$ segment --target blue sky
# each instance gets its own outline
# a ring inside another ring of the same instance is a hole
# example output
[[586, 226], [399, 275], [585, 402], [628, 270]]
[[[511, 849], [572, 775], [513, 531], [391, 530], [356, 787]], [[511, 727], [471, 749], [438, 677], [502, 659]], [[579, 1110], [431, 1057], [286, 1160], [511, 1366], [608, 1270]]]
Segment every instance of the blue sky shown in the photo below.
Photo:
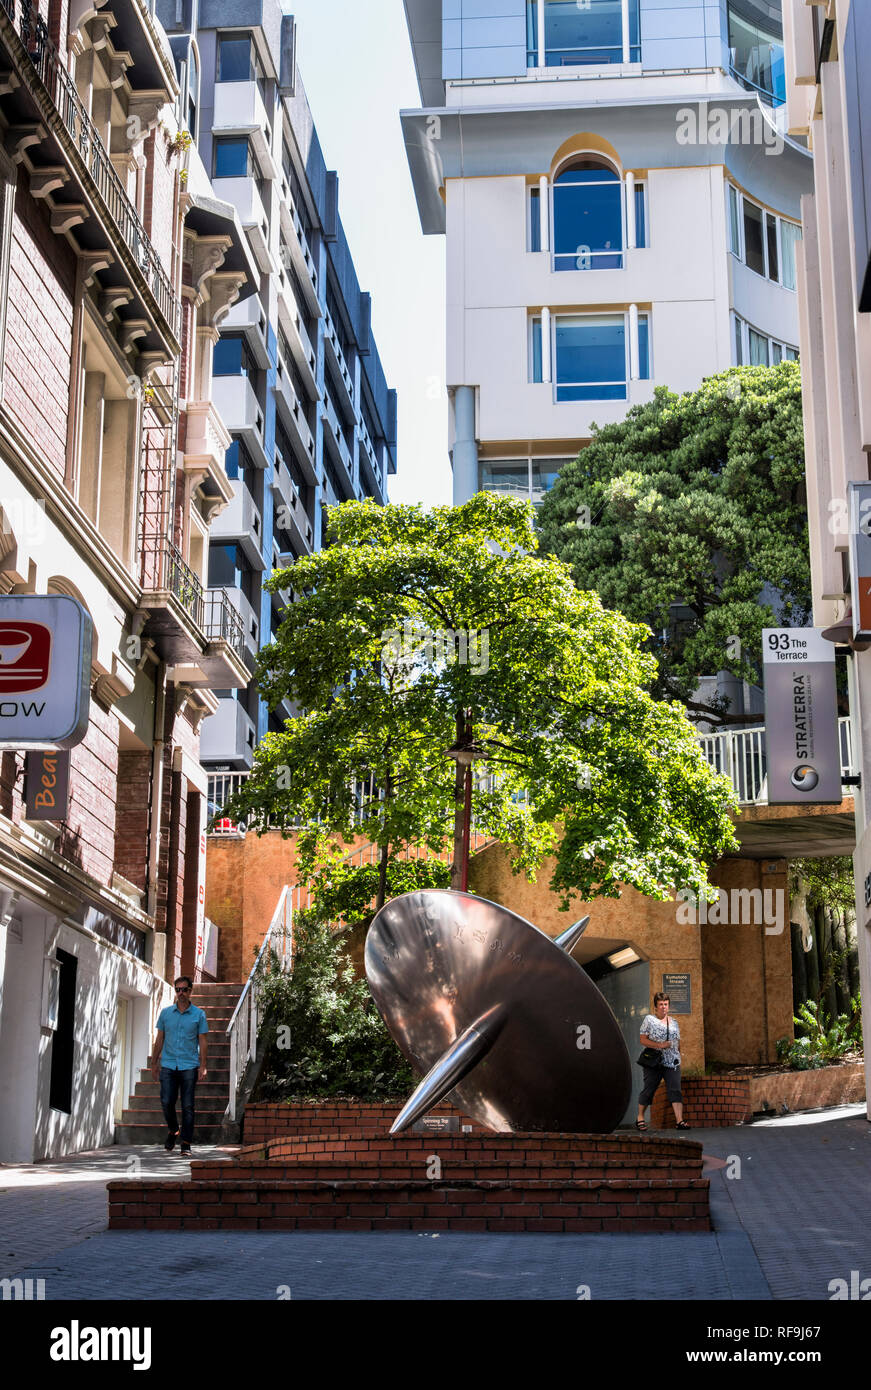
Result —
[[398, 475], [390, 480], [390, 500], [399, 502], [450, 503], [451, 475], [447, 449], [447, 402], [445, 392], [445, 238], [422, 236], [404, 149], [398, 111], [420, 105], [402, 0], [285, 0], [285, 8], [296, 16], [298, 28], [298, 62], [327, 164], [339, 172], [340, 209], [362, 288], [372, 293], [374, 330], [389, 383], [399, 391]]

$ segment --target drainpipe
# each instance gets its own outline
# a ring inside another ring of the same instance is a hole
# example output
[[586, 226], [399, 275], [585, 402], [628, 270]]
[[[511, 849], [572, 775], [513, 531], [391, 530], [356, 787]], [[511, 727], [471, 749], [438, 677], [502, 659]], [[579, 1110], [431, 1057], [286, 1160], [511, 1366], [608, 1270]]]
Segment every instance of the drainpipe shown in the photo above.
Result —
[[624, 64], [628, 64], [631, 60], [630, 37], [629, 0], [622, 0], [621, 6], [622, 16], [622, 60]]
[[458, 386], [454, 390], [455, 440], [452, 452], [453, 472], [453, 505], [460, 505], [469, 500], [479, 491], [478, 476], [478, 447], [476, 435], [476, 413], [475, 390], [474, 386]]
[[537, 7], [537, 64], [538, 68], [546, 68], [545, 14], [545, 0], [538, 0]]
[[164, 730], [166, 707], [166, 665], [162, 660], [156, 668], [155, 687], [155, 701], [152, 764], [151, 821], [149, 833], [146, 913], [153, 918], [156, 914], [162, 810], [163, 782], [163, 761], [165, 745]]

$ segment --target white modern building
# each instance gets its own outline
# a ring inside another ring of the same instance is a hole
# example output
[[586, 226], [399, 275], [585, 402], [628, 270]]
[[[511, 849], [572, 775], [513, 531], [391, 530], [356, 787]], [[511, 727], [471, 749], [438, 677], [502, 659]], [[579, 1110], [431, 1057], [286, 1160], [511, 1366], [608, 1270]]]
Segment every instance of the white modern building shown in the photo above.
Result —
[[590, 438], [593, 425], [621, 420], [631, 406], [649, 401], [658, 385], [680, 392], [735, 364], [768, 364], [797, 356], [796, 247], [800, 237], [800, 198], [812, 188], [812, 161], [802, 143], [784, 136], [783, 43], [779, 0], [490, 0], [404, 0], [424, 107], [402, 115], [410, 166], [424, 232], [447, 236], [447, 377], [455, 503], [485, 488], [539, 501], [562, 467]]
[[851, 487], [869, 484], [871, 445], [871, 11], [866, 0], [833, 0], [813, 6], [792, 0], [784, 7], [789, 128], [809, 141], [815, 162], [816, 191], [802, 200], [804, 238], [798, 258], [806, 464], [814, 620], [831, 640], [847, 648], [853, 742], [861, 781], [855, 792], [856, 848], [854, 859], [858, 945], [866, 1061], [866, 1092], [871, 1108], [871, 1063], [867, 1041], [871, 1033], [871, 652], [868, 642], [854, 639], [854, 612], [861, 602], [849, 564], [848, 500]]

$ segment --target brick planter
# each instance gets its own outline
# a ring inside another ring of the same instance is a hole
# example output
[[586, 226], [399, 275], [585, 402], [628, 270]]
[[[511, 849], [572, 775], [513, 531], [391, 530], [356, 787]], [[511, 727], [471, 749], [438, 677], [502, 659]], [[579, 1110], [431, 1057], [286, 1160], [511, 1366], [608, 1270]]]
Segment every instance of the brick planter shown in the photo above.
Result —
[[[748, 1122], [754, 1114], [780, 1110], [784, 1103], [791, 1112], [859, 1102], [865, 1098], [864, 1065], [857, 1063], [805, 1071], [768, 1072], [755, 1076], [743, 1075], [695, 1078], [683, 1078], [684, 1116], [694, 1128], [726, 1127]], [[650, 1108], [650, 1121], [652, 1129], [674, 1129], [674, 1115], [662, 1084], [656, 1094]]]
[[349, 1135], [304, 1132], [245, 1147], [234, 1162], [192, 1162], [190, 1181], [119, 1181], [108, 1184], [110, 1229], [442, 1230], [587, 1232], [709, 1230], [708, 1180], [701, 1176], [702, 1152], [700, 1143], [627, 1135], [476, 1134], [388, 1136], [383, 1132], [365, 1134], [363, 1125]]
[[[386, 1135], [404, 1104], [402, 1100], [381, 1103], [359, 1102], [340, 1099], [291, 1104], [268, 1102], [247, 1105], [243, 1119], [242, 1136], [244, 1145], [261, 1143], [280, 1136], [310, 1133], [348, 1135], [364, 1131]], [[427, 1118], [455, 1118], [462, 1127], [478, 1133], [487, 1133], [484, 1127], [447, 1104], [441, 1104], [430, 1111]]]
[[[733, 1077], [691, 1078], [683, 1077], [682, 1086], [685, 1119], [695, 1128], [727, 1127], [744, 1123], [752, 1116], [749, 1077]], [[653, 1129], [674, 1129], [675, 1119], [671, 1104], [667, 1102], [664, 1082], [659, 1088], [650, 1106], [650, 1124]]]

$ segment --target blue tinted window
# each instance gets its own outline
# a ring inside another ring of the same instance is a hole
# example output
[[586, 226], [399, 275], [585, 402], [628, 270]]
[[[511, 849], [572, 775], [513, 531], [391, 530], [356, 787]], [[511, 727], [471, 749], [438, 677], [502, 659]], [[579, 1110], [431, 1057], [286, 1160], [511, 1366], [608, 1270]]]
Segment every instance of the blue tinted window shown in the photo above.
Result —
[[639, 373], [640, 379], [649, 379], [650, 375], [649, 346], [649, 321], [647, 315], [639, 316], [638, 327]]
[[247, 176], [249, 172], [249, 164], [248, 141], [244, 138], [224, 138], [215, 140], [215, 177], [234, 177]]
[[213, 362], [213, 376], [238, 375], [243, 373], [243, 347], [241, 338], [222, 337], [215, 346]]
[[[527, 8], [527, 44], [529, 65], [535, 65], [538, 58], [538, 3], [544, 3], [546, 66], [567, 66], [588, 64], [623, 63], [622, 0], [586, 0], [580, 5], [577, 0], [529, 0]], [[640, 61], [638, 0], [629, 0], [629, 27], [630, 61]]]
[[251, 54], [251, 37], [221, 38], [218, 45], [218, 81], [224, 82], [251, 80], [253, 76]]
[[645, 209], [644, 185], [635, 185], [635, 212], [636, 234], [636, 247], [643, 248], [647, 246]]
[[234, 439], [226, 451], [225, 456], [225, 471], [228, 478], [233, 479], [238, 479], [239, 475], [239, 441]]
[[588, 160], [560, 174], [554, 184], [554, 261], [556, 270], [599, 269], [622, 268], [622, 183], [612, 168]]
[[536, 383], [542, 383], [542, 326], [541, 319], [534, 319], [532, 325], [532, 380]]
[[557, 401], [626, 399], [626, 333], [623, 315], [611, 317], [557, 318], [555, 334]]
[[541, 248], [540, 190], [534, 187], [530, 192], [530, 225], [529, 248], [531, 252], [539, 252]]

